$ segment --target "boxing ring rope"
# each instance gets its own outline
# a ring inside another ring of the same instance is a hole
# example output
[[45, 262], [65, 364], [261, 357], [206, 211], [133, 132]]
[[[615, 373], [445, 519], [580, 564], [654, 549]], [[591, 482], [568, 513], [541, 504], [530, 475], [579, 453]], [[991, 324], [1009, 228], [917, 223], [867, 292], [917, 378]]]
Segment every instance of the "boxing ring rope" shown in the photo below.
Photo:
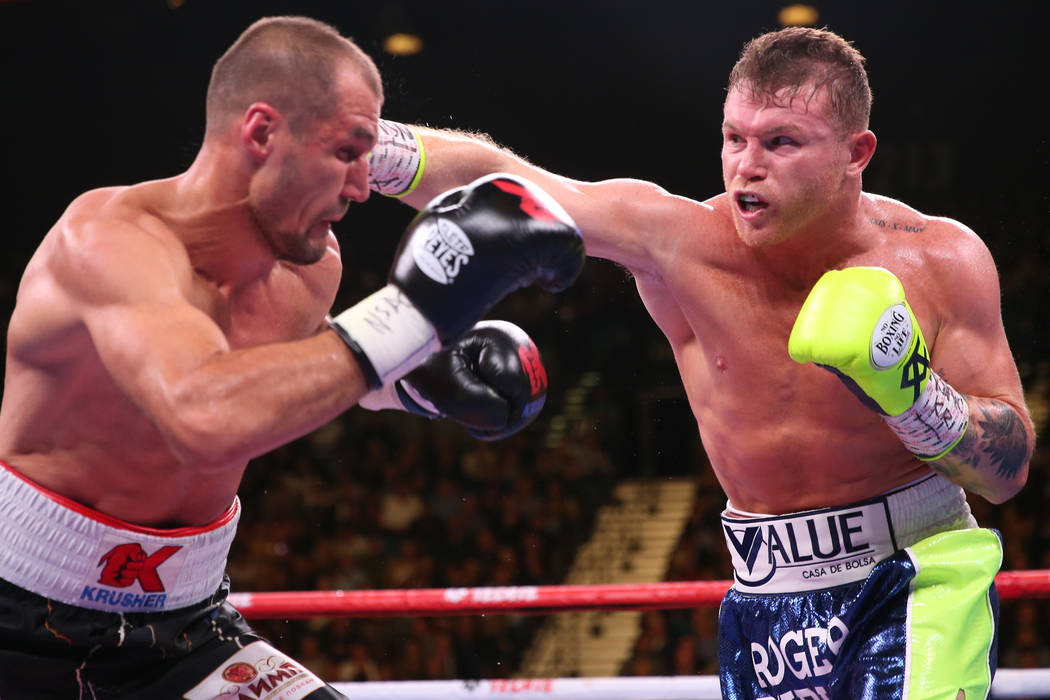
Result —
[[[718, 606], [731, 581], [691, 581], [635, 584], [568, 585], [335, 591], [306, 591], [230, 594], [230, 602], [249, 619], [298, 619], [318, 617], [371, 617], [434, 616], [478, 614], [543, 614], [597, 610], [645, 610]], [[720, 698], [716, 676], [664, 676], [652, 677], [516, 679], [334, 683], [335, 687], [355, 698], [472, 698], [495, 696], [653, 700]], [[990, 696], [996, 698], [1050, 697], [1050, 669], [999, 669]], [[1050, 598], [1050, 569], [1003, 571], [995, 579], [1002, 600], [1025, 598]]]
[[[494, 613], [543, 614], [592, 610], [636, 610], [717, 607], [730, 585], [731, 581], [692, 581], [637, 584], [561, 585], [499, 587], [279, 592], [230, 594], [230, 601], [249, 619], [280, 619], [348, 616], [352, 617], [425, 616]], [[1050, 598], [1050, 570], [1002, 571], [996, 578], [996, 585], [1001, 599]]]

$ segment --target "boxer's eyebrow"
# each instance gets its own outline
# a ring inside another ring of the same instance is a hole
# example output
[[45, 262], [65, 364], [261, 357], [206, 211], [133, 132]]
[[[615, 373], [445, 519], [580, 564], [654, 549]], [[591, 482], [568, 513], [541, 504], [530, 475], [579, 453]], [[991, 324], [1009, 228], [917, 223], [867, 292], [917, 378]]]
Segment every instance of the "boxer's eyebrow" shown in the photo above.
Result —
[[[786, 122], [784, 123], [778, 123], [762, 128], [758, 133], [759, 136], [765, 137], [771, 134], [781, 133], [782, 134], [799, 134], [803, 133], [802, 129], [796, 124]], [[735, 133], [740, 131], [729, 119], [723, 120], [722, 130]]]
[[377, 136], [375, 132], [363, 126], [356, 126], [351, 128], [348, 135], [351, 139], [356, 140], [365, 141], [366, 150], [371, 150], [375, 145], [377, 141]]

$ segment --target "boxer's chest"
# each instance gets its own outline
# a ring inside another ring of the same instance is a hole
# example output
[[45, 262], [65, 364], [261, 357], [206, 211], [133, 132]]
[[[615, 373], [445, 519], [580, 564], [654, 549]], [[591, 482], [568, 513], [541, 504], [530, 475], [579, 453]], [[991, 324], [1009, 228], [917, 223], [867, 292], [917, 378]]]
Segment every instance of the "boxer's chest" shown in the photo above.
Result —
[[329, 309], [328, 295], [319, 293], [318, 286], [296, 269], [277, 265], [266, 278], [236, 290], [223, 290], [208, 282], [198, 283], [194, 303], [213, 319], [225, 334], [232, 348], [245, 348], [264, 344], [301, 339], [314, 333], [321, 325]]

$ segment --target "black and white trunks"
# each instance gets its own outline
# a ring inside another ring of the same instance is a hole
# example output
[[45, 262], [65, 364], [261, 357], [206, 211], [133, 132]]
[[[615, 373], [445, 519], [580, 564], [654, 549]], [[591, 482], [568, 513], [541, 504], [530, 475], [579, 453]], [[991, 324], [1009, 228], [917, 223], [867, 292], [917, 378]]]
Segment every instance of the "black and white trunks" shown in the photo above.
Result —
[[241, 510], [237, 499], [217, 521], [204, 527], [163, 530], [135, 526], [99, 513], [40, 487], [0, 462], [0, 696], [4, 700], [141, 700], [239, 698], [258, 700], [323, 699], [345, 698], [297, 662], [282, 654], [253, 632], [241, 614], [227, 602], [229, 582], [223, 571]]

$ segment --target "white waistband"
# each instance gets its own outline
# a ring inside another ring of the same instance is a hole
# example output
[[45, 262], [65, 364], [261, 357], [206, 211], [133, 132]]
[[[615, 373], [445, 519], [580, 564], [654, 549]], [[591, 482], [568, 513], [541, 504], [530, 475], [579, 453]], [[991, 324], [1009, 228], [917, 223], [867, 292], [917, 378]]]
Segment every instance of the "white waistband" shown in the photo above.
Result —
[[0, 463], [0, 578], [46, 598], [85, 608], [115, 612], [156, 612], [183, 608], [208, 599], [220, 587], [240, 513], [237, 497], [224, 515], [208, 526], [165, 530], [135, 526], [97, 512], [43, 489]]
[[721, 515], [722, 527], [734, 568], [735, 586], [740, 591], [758, 593], [790, 593], [822, 589], [863, 580], [876, 563], [932, 534], [947, 530], [976, 527], [962, 489], [942, 476], [933, 475], [868, 501], [849, 505], [778, 516], [742, 513], [729, 505]]

